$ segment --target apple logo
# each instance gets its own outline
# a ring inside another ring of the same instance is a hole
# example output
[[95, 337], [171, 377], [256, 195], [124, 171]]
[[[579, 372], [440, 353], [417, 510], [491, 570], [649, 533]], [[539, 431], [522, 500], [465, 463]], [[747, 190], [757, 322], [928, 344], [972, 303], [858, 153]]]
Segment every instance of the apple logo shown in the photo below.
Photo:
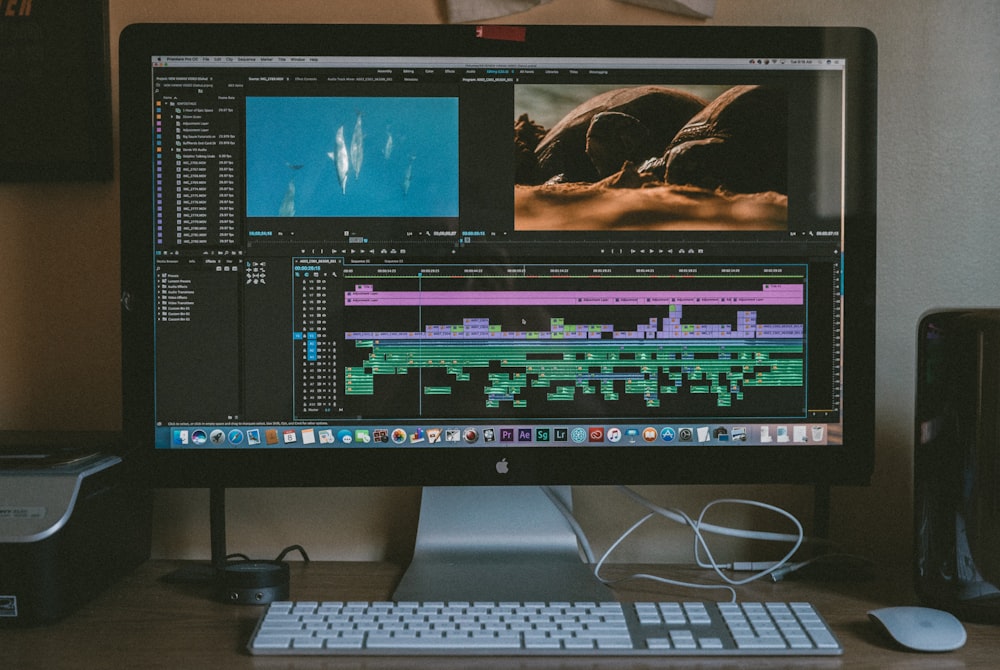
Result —
[[506, 458], [502, 458], [502, 459], [495, 464], [497, 474], [507, 474], [509, 465]]

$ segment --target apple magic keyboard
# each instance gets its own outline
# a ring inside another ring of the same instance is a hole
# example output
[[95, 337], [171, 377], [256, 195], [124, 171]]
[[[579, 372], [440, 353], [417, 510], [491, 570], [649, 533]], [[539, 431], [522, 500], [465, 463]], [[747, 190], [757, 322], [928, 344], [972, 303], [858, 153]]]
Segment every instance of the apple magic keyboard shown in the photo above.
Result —
[[273, 602], [260, 619], [247, 647], [253, 655], [596, 655], [704, 656], [841, 655], [842, 646], [810, 603], [622, 602], [533, 602], [302, 602]]

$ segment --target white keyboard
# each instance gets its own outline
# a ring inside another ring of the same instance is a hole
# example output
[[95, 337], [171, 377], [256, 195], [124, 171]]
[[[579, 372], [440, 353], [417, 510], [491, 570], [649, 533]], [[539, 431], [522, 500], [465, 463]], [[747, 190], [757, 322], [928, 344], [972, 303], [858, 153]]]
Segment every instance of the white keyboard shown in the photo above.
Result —
[[254, 655], [578, 655], [840, 655], [843, 649], [825, 622], [809, 603], [751, 603], [679, 602], [600, 603], [290, 602], [274, 602], [262, 616], [247, 647]]

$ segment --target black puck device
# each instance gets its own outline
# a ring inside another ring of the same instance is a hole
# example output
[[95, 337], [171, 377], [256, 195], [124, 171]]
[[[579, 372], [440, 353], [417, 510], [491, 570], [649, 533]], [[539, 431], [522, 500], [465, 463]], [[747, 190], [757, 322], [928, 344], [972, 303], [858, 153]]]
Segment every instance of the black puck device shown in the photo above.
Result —
[[230, 561], [221, 571], [220, 577], [222, 593], [220, 598], [235, 604], [249, 604], [253, 605], [268, 604], [275, 601], [287, 600], [289, 596], [290, 573], [288, 564], [280, 561], [251, 561]]

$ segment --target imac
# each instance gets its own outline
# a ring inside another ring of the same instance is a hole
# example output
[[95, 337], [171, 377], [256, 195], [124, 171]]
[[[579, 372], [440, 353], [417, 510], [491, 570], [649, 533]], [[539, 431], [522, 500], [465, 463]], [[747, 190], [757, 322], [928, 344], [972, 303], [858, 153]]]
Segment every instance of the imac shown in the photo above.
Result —
[[[576, 544], [550, 497], [567, 504], [570, 485], [716, 483], [864, 484], [873, 465], [876, 51], [874, 37], [863, 29], [586, 26], [188, 25], [129, 25], [120, 39], [121, 213], [124, 433], [155, 487], [424, 486], [415, 560], [399, 594], [445, 598], [542, 598], [545, 584], [566, 598], [561, 576], [580, 568]], [[477, 571], [485, 565], [496, 583], [487, 584]]]

